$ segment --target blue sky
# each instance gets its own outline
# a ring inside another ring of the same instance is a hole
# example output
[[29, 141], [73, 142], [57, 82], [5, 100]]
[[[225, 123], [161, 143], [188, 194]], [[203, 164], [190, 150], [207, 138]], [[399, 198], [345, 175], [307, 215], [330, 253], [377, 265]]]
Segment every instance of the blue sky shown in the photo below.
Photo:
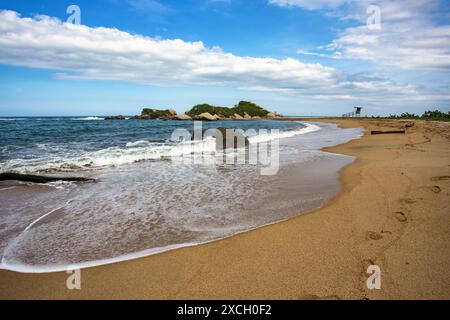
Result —
[[[52, 1], [0, 0], [0, 116], [90, 115], [139, 114], [141, 107], [174, 108], [181, 113], [199, 102], [230, 106], [241, 100], [252, 100], [270, 109], [289, 115], [339, 115], [352, 109], [356, 104], [365, 106], [367, 114], [374, 115], [407, 111], [419, 113], [435, 106], [446, 112], [450, 109], [450, 1], [424, 0], [409, 1], [299, 0], [130, 0]], [[366, 20], [371, 14], [365, 10], [374, 2], [380, 10], [380, 30], [369, 29]], [[66, 25], [67, 6], [77, 4], [81, 10], [81, 26]]]

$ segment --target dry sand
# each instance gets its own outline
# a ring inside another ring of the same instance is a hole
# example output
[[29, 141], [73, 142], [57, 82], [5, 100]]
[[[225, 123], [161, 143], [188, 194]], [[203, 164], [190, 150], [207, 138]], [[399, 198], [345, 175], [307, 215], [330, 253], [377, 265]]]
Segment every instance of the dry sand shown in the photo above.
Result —
[[[141, 259], [88, 269], [82, 271], [82, 291], [70, 291], [66, 289], [67, 274], [63, 273], [34, 275], [0, 271], [0, 298], [9, 299], [271, 299], [450, 299], [450, 123], [416, 121], [414, 127], [408, 129], [406, 134], [382, 135], [376, 136], [366, 135], [361, 139], [327, 150], [333, 152], [356, 156], [359, 160], [341, 171], [342, 192], [323, 208], [290, 220], [201, 246], [177, 250]], [[404, 123], [395, 121], [343, 120], [320, 120], [337, 123], [344, 127], [364, 126], [368, 129], [378, 129], [386, 127], [403, 127]], [[365, 269], [372, 264], [380, 265], [382, 273], [382, 290], [367, 290]]]

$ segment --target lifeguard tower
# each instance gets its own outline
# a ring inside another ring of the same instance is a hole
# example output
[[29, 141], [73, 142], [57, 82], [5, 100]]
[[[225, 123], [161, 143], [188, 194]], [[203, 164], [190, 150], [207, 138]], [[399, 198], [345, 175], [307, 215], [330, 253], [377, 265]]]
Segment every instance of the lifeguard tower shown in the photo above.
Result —
[[355, 111], [353, 112], [347, 113], [342, 115], [343, 118], [354, 117], [355, 117], [359, 118], [361, 115], [363, 108], [364, 107], [355, 107]]

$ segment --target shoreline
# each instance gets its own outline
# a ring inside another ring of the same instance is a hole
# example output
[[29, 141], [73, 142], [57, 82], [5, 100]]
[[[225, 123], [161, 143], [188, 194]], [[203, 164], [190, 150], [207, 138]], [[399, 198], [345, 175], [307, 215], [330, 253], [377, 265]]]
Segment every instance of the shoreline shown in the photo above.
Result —
[[[296, 217], [205, 244], [170, 251], [138, 259], [82, 270], [82, 291], [70, 291], [65, 288], [67, 273], [39, 274], [22, 274], [0, 270], [0, 298], [7, 299], [29, 298], [34, 299], [114, 299], [118, 298], [157, 299], [326, 299], [347, 298], [351, 299], [378, 298], [450, 298], [450, 272], [445, 267], [450, 260], [450, 240], [442, 237], [450, 230], [448, 223], [440, 222], [441, 230], [433, 223], [431, 230], [438, 228], [440, 238], [434, 240], [421, 233], [437, 252], [431, 253], [438, 267], [434, 268], [423, 267], [423, 255], [417, 255], [421, 263], [415, 266], [417, 272], [411, 274], [413, 263], [403, 264], [406, 275], [399, 275], [399, 258], [379, 257], [379, 252], [394, 247], [414, 221], [408, 212], [399, 215], [400, 209], [386, 214], [382, 208], [372, 216], [361, 210], [369, 202], [376, 206], [381, 192], [390, 187], [402, 192], [409, 192], [397, 181], [410, 174], [390, 169], [395, 177], [390, 186], [368, 183], [367, 178], [363, 173], [367, 166], [388, 160], [383, 155], [402, 157], [402, 151], [420, 156], [439, 153], [433, 164], [435, 170], [446, 171], [440, 177], [450, 176], [450, 168], [446, 161], [448, 157], [448, 126], [444, 125], [444, 132], [438, 133], [430, 129], [435, 124], [418, 122], [406, 135], [383, 136], [377, 137], [365, 135], [360, 139], [345, 144], [322, 149], [322, 151], [354, 156], [358, 159], [340, 171], [341, 190], [321, 208], [303, 213]], [[382, 282], [387, 289], [373, 292], [364, 288], [365, 283], [363, 269], [367, 264], [379, 263], [383, 272], [387, 269], [386, 280]], [[339, 123], [341, 127], [368, 126], [392, 126], [392, 121], [348, 119], [306, 119], [301, 120]], [[448, 179], [438, 180], [431, 187], [439, 187], [440, 192], [423, 195], [422, 199], [439, 196], [443, 199], [432, 203], [441, 217], [448, 206]], [[418, 148], [431, 145], [435, 139], [442, 148], [438, 150], [407, 150], [416, 148], [413, 139], [419, 139], [424, 133], [433, 136], [429, 144], [420, 144]], [[364, 193], [355, 198], [355, 189], [366, 183], [375, 194], [368, 196]], [[404, 197], [398, 200], [403, 207], [413, 206], [420, 201]], [[414, 257], [409, 246], [397, 252], [402, 257], [407, 252]], [[424, 274], [434, 274], [431, 283], [424, 283]], [[407, 286], [411, 277], [420, 283], [416, 286]], [[398, 236], [398, 240], [388, 244], [384, 242]], [[388, 203], [391, 199], [382, 195], [382, 202]], [[420, 288], [430, 288], [432, 292], [420, 292]], [[394, 152], [384, 150], [386, 142]], [[408, 189], [414, 189], [414, 184], [410, 184]], [[406, 290], [399, 290], [401, 286], [406, 286]], [[383, 169], [379, 174], [386, 175]]]
[[[187, 243], [180, 243], [146, 249], [130, 253], [115, 256], [111, 258], [101, 258], [84, 262], [75, 262], [68, 264], [36, 265], [19, 264], [9, 263], [4, 261], [0, 262], [0, 270], [8, 271], [25, 274], [36, 274], [59, 273], [76, 268], [84, 270], [143, 258], [179, 249], [199, 246], [229, 238], [264, 227], [283, 222], [320, 208], [324, 206], [339, 193], [340, 189], [339, 174], [343, 167], [347, 166], [349, 161], [353, 162], [356, 158], [343, 155], [341, 156], [350, 160], [343, 160], [339, 155], [323, 151], [324, 147], [316, 150], [326, 154], [332, 158], [316, 160], [311, 163], [308, 161], [303, 162], [301, 161], [295, 166], [283, 172], [280, 171], [278, 176], [284, 188], [291, 186], [296, 199], [305, 199], [302, 203], [305, 207], [301, 209], [297, 207], [293, 209], [289, 207], [277, 211], [283, 210], [284, 214], [279, 216], [277, 220], [269, 221], [260, 224], [254, 225], [214, 239], [194, 241]], [[295, 121], [307, 126], [301, 129], [295, 130], [293, 135], [290, 130], [288, 137], [299, 135], [306, 133], [318, 131], [327, 127], [320, 128], [313, 124], [303, 121]], [[54, 212], [62, 208], [63, 206], [51, 211], [41, 216], [35, 220], [26, 228], [24, 232]], [[279, 199], [278, 194], [273, 190], [274, 194], [272, 200], [265, 201], [266, 205], [278, 202], [285, 203], [289, 200], [289, 196], [283, 200]], [[308, 205], [306, 200], [313, 196], [317, 196], [320, 192], [320, 203], [312, 204], [315, 201], [310, 201]], [[290, 182], [288, 177], [297, 174], [302, 178], [295, 182]], [[362, 138], [363, 132], [361, 131], [359, 135], [344, 140], [352, 139], [351, 140]], [[315, 178], [304, 186], [299, 186], [298, 183], [302, 184], [308, 179]], [[346, 142], [336, 141], [337, 146]], [[310, 190], [306, 196], [304, 189]], [[336, 176], [331, 178], [330, 173]], [[261, 209], [265, 206], [262, 204]], [[333, 146], [329, 142], [328, 145]], [[262, 199], [260, 203], [264, 203]]]

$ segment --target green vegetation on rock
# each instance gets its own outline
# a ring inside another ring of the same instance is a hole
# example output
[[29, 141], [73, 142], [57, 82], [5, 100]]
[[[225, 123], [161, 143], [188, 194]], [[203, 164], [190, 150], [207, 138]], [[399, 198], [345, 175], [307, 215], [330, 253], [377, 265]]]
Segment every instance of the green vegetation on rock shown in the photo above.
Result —
[[169, 109], [163, 110], [151, 108], [144, 108], [140, 116], [136, 116], [135, 118], [143, 120], [159, 119], [164, 120], [208, 120], [212, 121], [222, 119], [244, 120], [272, 119], [279, 117], [279, 114], [270, 112], [254, 103], [246, 101], [241, 101], [232, 108], [211, 105], [209, 104], [200, 104], [195, 106], [183, 115], [177, 115], [176, 111]]
[[224, 117], [228, 117], [232, 116], [235, 112], [231, 109], [226, 107], [215, 106], [207, 104], [201, 104], [193, 107], [190, 111], [186, 112], [186, 114], [192, 117], [205, 113], [209, 113], [212, 115], [216, 115]]
[[177, 114], [176, 113], [174, 110], [166, 109], [168, 110], [160, 110], [156, 109], [144, 108], [141, 114], [141, 118], [152, 119], [158, 119], [171, 117]]
[[245, 101], [241, 101], [232, 109], [234, 114], [235, 113], [236, 113], [242, 116], [243, 116], [247, 114], [253, 117], [266, 117], [269, 112], [269, 111], [261, 107], [254, 103]]
[[202, 104], [194, 106], [191, 110], [186, 113], [188, 115], [192, 117], [199, 115], [203, 113], [209, 113], [212, 115], [216, 115], [227, 118], [231, 117], [235, 114], [238, 114], [243, 117], [247, 114], [252, 117], [266, 117], [269, 112], [265, 109], [259, 106], [254, 103], [245, 101], [240, 101], [234, 108], [230, 108], [210, 105], [208, 104]]

